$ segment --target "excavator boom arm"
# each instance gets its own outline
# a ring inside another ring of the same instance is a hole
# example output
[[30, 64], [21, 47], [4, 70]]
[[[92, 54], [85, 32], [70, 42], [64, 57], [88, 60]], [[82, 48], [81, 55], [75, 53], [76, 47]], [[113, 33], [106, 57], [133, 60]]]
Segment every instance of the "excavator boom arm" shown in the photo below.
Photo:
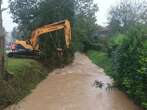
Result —
[[52, 24], [46, 25], [37, 29], [32, 32], [31, 39], [30, 39], [33, 49], [35, 49], [35, 48], [38, 43], [38, 39], [42, 34], [55, 31], [59, 30], [64, 29], [65, 39], [66, 45], [68, 49], [70, 47], [71, 39], [71, 29], [70, 22], [68, 20], [64, 20], [64, 21], [57, 22]]

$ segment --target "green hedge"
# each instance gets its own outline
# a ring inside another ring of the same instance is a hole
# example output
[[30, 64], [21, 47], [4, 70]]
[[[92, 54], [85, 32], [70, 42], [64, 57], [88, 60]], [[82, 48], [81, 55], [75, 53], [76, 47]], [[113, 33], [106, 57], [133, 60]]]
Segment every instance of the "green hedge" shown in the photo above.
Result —
[[129, 30], [128, 36], [127, 34], [128, 39], [124, 40], [124, 42], [113, 51], [113, 67], [115, 71], [114, 72], [112, 75], [112, 76], [117, 83], [119, 88], [120, 88], [126, 92], [129, 96], [135, 100], [135, 101], [146, 109], [147, 109], [147, 56], [146, 39], [144, 36], [144, 32], [142, 28], [136, 28], [130, 31]]

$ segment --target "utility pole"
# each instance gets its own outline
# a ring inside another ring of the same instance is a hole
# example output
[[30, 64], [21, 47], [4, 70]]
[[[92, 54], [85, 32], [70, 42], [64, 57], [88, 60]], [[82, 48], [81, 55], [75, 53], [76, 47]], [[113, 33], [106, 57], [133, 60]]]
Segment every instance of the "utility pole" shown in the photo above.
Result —
[[4, 59], [4, 49], [5, 45], [4, 47], [5, 43], [5, 31], [3, 27], [2, 18], [2, 9], [1, 4], [2, 6], [2, 0], [0, 0], [0, 78], [3, 78], [4, 76], [4, 71], [5, 73], [4, 67], [5, 69], [4, 64], [5, 66]]

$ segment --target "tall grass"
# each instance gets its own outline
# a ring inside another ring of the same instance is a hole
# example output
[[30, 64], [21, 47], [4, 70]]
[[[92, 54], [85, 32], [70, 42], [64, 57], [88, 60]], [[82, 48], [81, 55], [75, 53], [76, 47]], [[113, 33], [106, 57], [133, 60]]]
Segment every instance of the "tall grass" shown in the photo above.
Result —
[[87, 53], [88, 56], [92, 61], [94, 63], [100, 67], [103, 68], [106, 73], [106, 74], [111, 75], [112, 73], [112, 63], [111, 58], [109, 58], [107, 54], [103, 52], [93, 50], [89, 50]]

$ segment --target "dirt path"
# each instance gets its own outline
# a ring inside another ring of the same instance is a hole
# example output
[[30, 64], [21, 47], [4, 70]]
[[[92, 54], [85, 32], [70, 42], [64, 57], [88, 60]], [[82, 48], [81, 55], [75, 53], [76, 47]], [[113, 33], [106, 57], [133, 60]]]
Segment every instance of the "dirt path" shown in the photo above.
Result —
[[63, 69], [58, 69], [52, 72], [47, 78], [47, 79], [40, 83], [35, 90], [31, 91], [33, 92], [18, 104], [6, 109], [7, 110], [140, 110], [133, 102], [128, 99], [126, 95], [116, 89], [114, 89], [110, 92], [106, 91], [104, 87], [103, 89], [96, 88], [92, 86], [95, 80], [99, 80], [103, 82], [104, 83], [110, 83], [111, 79], [107, 76], [104, 74], [103, 70], [97, 67], [96, 65], [92, 64], [90, 60], [84, 55], [78, 53], [75, 55], [75, 59], [73, 63]]

